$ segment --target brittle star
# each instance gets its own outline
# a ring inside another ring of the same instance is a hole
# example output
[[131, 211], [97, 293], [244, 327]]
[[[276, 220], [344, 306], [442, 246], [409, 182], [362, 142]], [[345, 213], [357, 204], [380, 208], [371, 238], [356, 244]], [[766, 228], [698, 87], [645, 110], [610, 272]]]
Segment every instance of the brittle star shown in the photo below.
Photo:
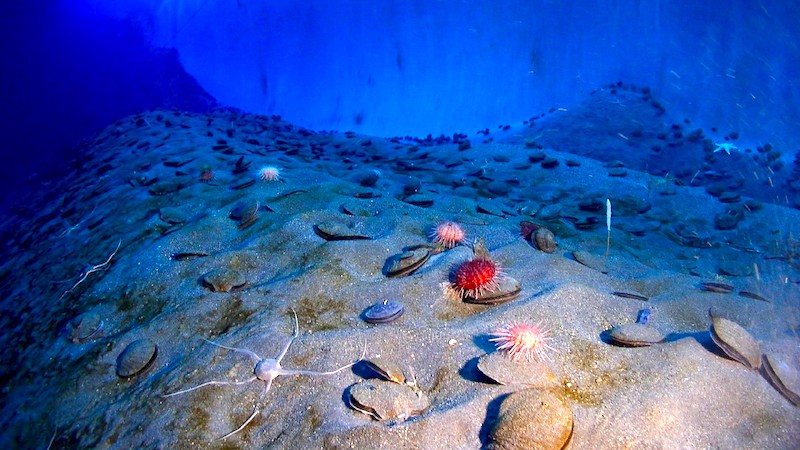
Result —
[[85, 281], [90, 274], [97, 272], [104, 268], [109, 264], [120, 248], [121, 244], [121, 239], [120, 239], [116, 248], [109, 256], [105, 262], [98, 264], [88, 268], [82, 273], [80, 278], [71, 288], [67, 290], [61, 295], [57, 301], [59, 301], [67, 295], [76, 289], [78, 285]]
[[[273, 380], [279, 376], [300, 375], [316, 376], [321, 375], [332, 375], [353, 366], [364, 359], [366, 352], [366, 343], [359, 359], [335, 370], [324, 372], [305, 370], [286, 369], [281, 366], [281, 362], [287, 353], [294, 340], [299, 334], [299, 326], [296, 312], [292, 309], [294, 317], [294, 334], [285, 345], [277, 358], [262, 358], [254, 352], [248, 349], [225, 346], [203, 338], [207, 342], [218, 347], [233, 351], [240, 352], [248, 355], [256, 361], [253, 376], [243, 381], [209, 381], [190, 388], [163, 395], [164, 398], [186, 393], [210, 385], [242, 385], [258, 380], [265, 381], [264, 395], [270, 390]], [[254, 411], [241, 426], [218, 439], [223, 440], [237, 433], [246, 427], [259, 413], [258, 406], [254, 404]]]

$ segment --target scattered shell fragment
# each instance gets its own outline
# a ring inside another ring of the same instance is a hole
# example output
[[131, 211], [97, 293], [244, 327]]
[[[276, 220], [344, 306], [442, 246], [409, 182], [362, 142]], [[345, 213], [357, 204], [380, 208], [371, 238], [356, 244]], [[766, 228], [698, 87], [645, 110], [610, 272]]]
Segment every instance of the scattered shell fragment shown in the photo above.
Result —
[[664, 335], [652, 326], [640, 323], [629, 323], [613, 327], [608, 333], [610, 340], [617, 345], [628, 347], [643, 347], [663, 342], [665, 339]]
[[158, 351], [157, 345], [151, 340], [146, 338], [131, 342], [118, 356], [116, 362], [116, 373], [119, 377], [126, 378], [132, 377], [141, 374], [151, 368], [157, 357]]
[[700, 284], [701, 289], [706, 291], [718, 293], [729, 294], [733, 292], [734, 288], [732, 285], [725, 283], [719, 282], [715, 282], [705, 281]]
[[732, 321], [714, 314], [710, 311], [712, 322], [710, 329], [710, 333], [713, 341], [730, 357], [735, 360], [740, 362], [749, 368], [759, 370], [761, 363], [761, 353], [759, 344], [750, 334], [750, 333], [738, 324]]
[[467, 295], [463, 297], [463, 302], [468, 303], [490, 305], [495, 305], [508, 302], [517, 298], [521, 292], [521, 283], [515, 279], [507, 276], [499, 276], [496, 281], [497, 283], [497, 288], [492, 290], [487, 290], [474, 297]]
[[363, 315], [366, 322], [374, 324], [390, 323], [400, 318], [404, 312], [404, 306], [398, 302], [385, 300], [385, 301], [372, 305], [364, 311]]
[[328, 241], [345, 240], [369, 240], [371, 237], [357, 233], [346, 225], [338, 222], [322, 222], [314, 226], [314, 230], [317, 235]]
[[404, 421], [411, 417], [422, 414], [430, 405], [430, 401], [425, 393], [407, 384], [401, 384], [389, 381], [370, 379], [357, 383], [350, 388], [348, 394], [348, 400], [351, 407], [358, 411], [371, 416], [379, 421]]
[[67, 327], [70, 339], [74, 343], [82, 343], [97, 339], [102, 336], [103, 332], [104, 324], [100, 315], [95, 312], [87, 312], [79, 315], [74, 318], [68, 323]]
[[567, 447], [572, 436], [574, 423], [573, 414], [566, 400], [554, 391], [542, 389], [525, 389], [509, 395], [500, 403], [498, 417], [496, 423], [490, 434], [490, 441], [488, 448], [493, 450], [536, 449], [559, 450]]
[[215, 269], [204, 275], [201, 279], [203, 286], [214, 292], [234, 292], [245, 286], [247, 282], [243, 275], [237, 271], [232, 269], [223, 268], [219, 269]]
[[762, 373], [769, 383], [794, 406], [800, 406], [800, 372], [794, 369], [787, 364], [765, 353], [762, 357]]
[[402, 369], [392, 361], [379, 357], [375, 357], [364, 361], [367, 366], [373, 371], [379, 375], [385, 380], [402, 384], [406, 382], [406, 378]]
[[397, 277], [401, 277], [410, 275], [423, 266], [427, 262], [431, 255], [431, 248], [427, 246], [419, 246], [407, 249], [402, 253], [391, 257], [387, 260], [386, 267], [386, 272], [387, 276], [392, 278]]
[[554, 388], [558, 386], [558, 381], [551, 368], [547, 363], [540, 361], [530, 361], [523, 359], [515, 362], [503, 352], [495, 351], [481, 356], [478, 361], [477, 366], [481, 373], [492, 380], [502, 385], [523, 386], [541, 388]]
[[542, 251], [548, 253], [552, 253], [557, 249], [557, 244], [554, 233], [547, 228], [541, 227], [533, 232], [531, 239], [537, 248]]

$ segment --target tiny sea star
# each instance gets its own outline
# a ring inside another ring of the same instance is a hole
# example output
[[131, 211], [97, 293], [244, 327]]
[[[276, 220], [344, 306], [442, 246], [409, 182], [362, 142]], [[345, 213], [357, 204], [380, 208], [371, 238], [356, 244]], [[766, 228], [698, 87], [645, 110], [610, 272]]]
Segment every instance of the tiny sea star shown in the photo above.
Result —
[[723, 151], [723, 150], [729, 155], [731, 154], [731, 150], [738, 150], [738, 149], [734, 144], [730, 143], [715, 143], [716, 147], [714, 151], [714, 153], [718, 152], [719, 151]]

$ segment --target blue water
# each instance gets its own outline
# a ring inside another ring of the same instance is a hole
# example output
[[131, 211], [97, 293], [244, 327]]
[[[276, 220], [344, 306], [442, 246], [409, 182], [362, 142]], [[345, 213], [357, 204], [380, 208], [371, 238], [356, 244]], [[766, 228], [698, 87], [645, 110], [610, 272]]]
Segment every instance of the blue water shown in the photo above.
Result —
[[800, 52], [798, 48], [800, 9], [795, 1], [606, 2], [508, 1], [497, 3], [467, 1], [441, 2], [417, 1], [345, 2], [165, 1], [155, 6], [142, 1], [44, 0], [32, 2], [4, 2], [0, 20], [3, 46], [3, 114], [0, 126], [5, 164], [0, 167], [5, 193], [32, 176], [56, 176], [80, 140], [127, 115], [160, 106], [200, 112], [217, 103], [261, 114], [276, 114], [310, 129], [352, 130], [382, 136], [467, 133], [522, 121], [549, 108], [570, 107], [600, 86], [619, 81], [650, 87], [669, 112], [669, 121], [690, 120], [718, 142], [735, 130], [742, 148], [772, 143], [785, 165], [791, 165], [798, 146]]

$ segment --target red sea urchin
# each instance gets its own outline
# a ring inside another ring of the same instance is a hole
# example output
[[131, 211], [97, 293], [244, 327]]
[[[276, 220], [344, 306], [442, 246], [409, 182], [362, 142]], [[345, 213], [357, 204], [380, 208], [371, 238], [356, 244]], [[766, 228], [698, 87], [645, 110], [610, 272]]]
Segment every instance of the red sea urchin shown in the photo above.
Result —
[[453, 286], [463, 297], [467, 296], [476, 298], [487, 292], [492, 292], [499, 289], [497, 278], [499, 275], [499, 270], [496, 264], [488, 258], [481, 257], [477, 257], [469, 261], [464, 262], [455, 271]]

